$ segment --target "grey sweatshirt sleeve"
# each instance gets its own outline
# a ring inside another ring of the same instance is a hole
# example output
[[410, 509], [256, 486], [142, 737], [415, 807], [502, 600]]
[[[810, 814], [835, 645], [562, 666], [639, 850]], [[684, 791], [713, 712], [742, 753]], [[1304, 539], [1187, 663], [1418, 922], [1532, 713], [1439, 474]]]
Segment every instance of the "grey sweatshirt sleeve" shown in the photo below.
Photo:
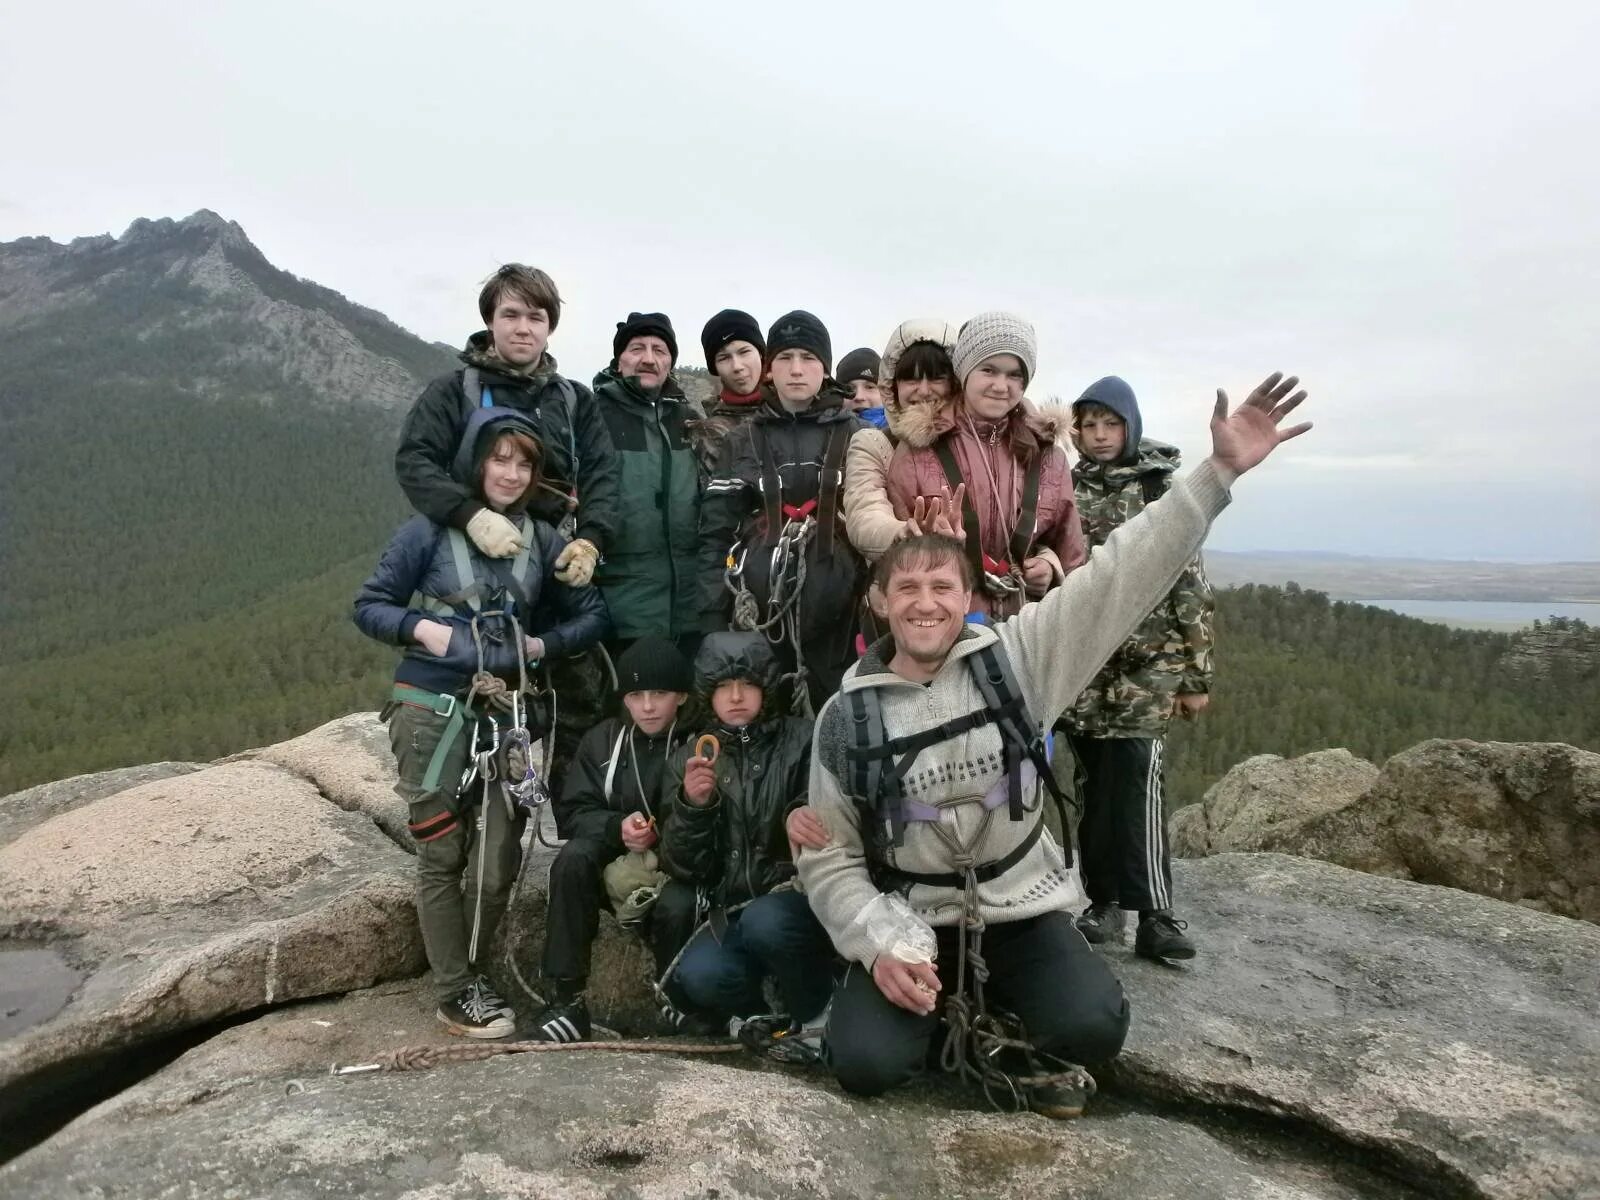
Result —
[[796, 860], [800, 879], [813, 911], [842, 957], [870, 968], [880, 953], [888, 949], [873, 942], [859, 918], [880, 895], [869, 874], [858, 812], [841, 785], [838, 773], [842, 768], [842, 722], [837, 695], [828, 700], [818, 718], [811, 759], [809, 803], [828, 828], [830, 844], [820, 851], [802, 847]]
[[1105, 662], [1165, 596], [1198, 553], [1212, 521], [1228, 503], [1232, 472], [1209, 458], [1181, 478], [1165, 496], [1122, 526], [1058, 587], [995, 628], [1005, 649], [1033, 691], [1034, 715], [1048, 728], [1076, 698]]

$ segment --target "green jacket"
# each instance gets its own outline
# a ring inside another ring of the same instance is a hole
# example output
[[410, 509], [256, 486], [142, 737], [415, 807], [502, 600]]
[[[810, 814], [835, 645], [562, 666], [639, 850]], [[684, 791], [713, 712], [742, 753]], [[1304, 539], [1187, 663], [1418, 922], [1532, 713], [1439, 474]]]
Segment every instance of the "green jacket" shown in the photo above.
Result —
[[617, 638], [630, 639], [650, 635], [672, 638], [698, 630], [699, 618], [695, 573], [702, 474], [685, 426], [692, 415], [681, 390], [670, 378], [657, 399], [648, 398], [633, 379], [624, 379], [611, 367], [594, 377], [594, 397], [614, 444], [619, 478], [616, 525], [594, 579], [607, 601]]
[[[1063, 717], [1066, 727], [1084, 735], [1104, 737], [1159, 737], [1166, 731], [1177, 694], [1209, 692], [1212, 675], [1214, 597], [1198, 556], [1182, 572], [1168, 595], [1121, 645]], [[1173, 446], [1144, 437], [1133, 462], [1102, 464], [1083, 457], [1073, 468], [1077, 508], [1091, 556], [1115, 531], [1166, 491], [1179, 464], [1179, 451]]]

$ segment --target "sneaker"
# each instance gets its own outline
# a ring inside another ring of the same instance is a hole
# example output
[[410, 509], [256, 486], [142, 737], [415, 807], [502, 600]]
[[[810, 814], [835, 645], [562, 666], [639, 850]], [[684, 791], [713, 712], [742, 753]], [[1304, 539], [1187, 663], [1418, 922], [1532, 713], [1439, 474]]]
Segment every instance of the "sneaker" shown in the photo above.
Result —
[[477, 993], [481, 1004], [490, 1009], [514, 1021], [515, 1014], [512, 1008], [493, 988], [486, 977], [480, 974], [475, 977], [474, 985], [477, 989]]
[[1071, 1076], [1062, 1082], [1041, 1085], [1030, 1088], [1028, 1092], [1028, 1106], [1034, 1112], [1056, 1120], [1072, 1119], [1082, 1115], [1090, 1098], [1097, 1090], [1096, 1082], [1086, 1069], [1070, 1065], [1067, 1069]]
[[566, 1043], [590, 1041], [592, 1036], [592, 1023], [586, 1001], [581, 994], [568, 1000], [548, 1005], [535, 1021], [527, 1036], [527, 1040]]
[[1077, 920], [1077, 928], [1091, 945], [1112, 944], [1122, 944], [1125, 925], [1125, 913], [1115, 902], [1098, 902], [1091, 905]]
[[823, 1060], [822, 1036], [823, 1025], [814, 1023], [803, 1027], [785, 1015], [761, 1015], [745, 1019], [735, 1018], [730, 1021], [729, 1033], [749, 1049], [771, 1060], [799, 1065], [812, 1065]]
[[485, 1002], [478, 985], [475, 981], [455, 997], [441, 1004], [436, 1011], [436, 1016], [451, 1034], [477, 1039], [494, 1040], [509, 1037], [515, 1032], [515, 1024], [510, 1016]]
[[1142, 914], [1136, 931], [1135, 953], [1143, 957], [1162, 962], [1193, 959], [1196, 953], [1194, 942], [1183, 932], [1187, 927], [1186, 922], [1176, 919], [1169, 910], [1164, 909]]

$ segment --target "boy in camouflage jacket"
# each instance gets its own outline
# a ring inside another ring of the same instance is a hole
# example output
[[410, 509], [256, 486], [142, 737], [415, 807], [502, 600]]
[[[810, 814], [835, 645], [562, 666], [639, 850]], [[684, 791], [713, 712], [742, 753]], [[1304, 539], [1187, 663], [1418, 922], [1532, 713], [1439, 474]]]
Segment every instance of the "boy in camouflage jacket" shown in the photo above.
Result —
[[[1179, 577], [1168, 596], [1118, 649], [1061, 720], [1085, 781], [1079, 839], [1089, 907], [1077, 924], [1090, 943], [1121, 942], [1127, 909], [1140, 913], [1134, 948], [1143, 957], [1161, 960], [1193, 958], [1196, 948], [1171, 909], [1171, 874], [1164, 813], [1163, 737], [1173, 714], [1192, 719], [1207, 706], [1212, 669], [1214, 598], [1198, 556]], [[1123, 380], [1112, 376], [1094, 383], [1073, 405], [1073, 438], [1081, 456], [1073, 471], [1076, 504], [1090, 551], [1166, 491], [1179, 464], [1178, 448], [1142, 436], [1142, 423], [1133, 390]]]

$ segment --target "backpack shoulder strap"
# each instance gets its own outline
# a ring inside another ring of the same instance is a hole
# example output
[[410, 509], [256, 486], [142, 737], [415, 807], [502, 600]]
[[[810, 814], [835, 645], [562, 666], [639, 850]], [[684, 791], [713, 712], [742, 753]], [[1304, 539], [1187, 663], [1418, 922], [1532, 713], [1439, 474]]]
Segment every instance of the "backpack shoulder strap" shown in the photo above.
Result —
[[843, 479], [843, 463], [852, 431], [846, 421], [835, 422], [830, 434], [822, 462], [817, 519], [820, 553], [824, 559], [832, 558], [839, 507], [839, 500]]
[[761, 473], [759, 482], [762, 501], [769, 537], [777, 537], [783, 527], [781, 515], [782, 492], [781, 481], [771, 444], [763, 427], [755, 422], [750, 422], [750, 433], [752, 442], [759, 456]]
[[[970, 490], [963, 493], [962, 517], [965, 534], [967, 555], [971, 564], [974, 580], [984, 579], [984, 566], [981, 545], [981, 528]], [[963, 481], [949, 438], [940, 438], [934, 444], [933, 449], [952, 494]]]
[[472, 411], [480, 407], [493, 407], [492, 391], [484, 387], [479, 369], [474, 366], [467, 366], [462, 375], [464, 418], [470, 418]]
[[448, 533], [457, 580], [457, 589], [451, 596], [458, 602], [466, 602], [476, 614], [482, 609], [479, 585], [472, 564], [470, 550], [465, 532], [451, 526]]
[[1020, 568], [1033, 544], [1037, 529], [1039, 498], [1045, 453], [1041, 452], [1035, 455], [1026, 469], [1020, 512], [1009, 542], [1009, 549], [1012, 565]]
[[969, 667], [984, 702], [993, 712], [1003, 740], [1006, 765], [1012, 781], [1010, 802], [1012, 819], [1021, 819], [1020, 765], [1024, 756], [1032, 763], [1040, 782], [1059, 803], [1064, 800], [1055, 781], [1045, 750], [1042, 731], [1028, 708], [1008, 655], [998, 639], [968, 657]]
[[511, 571], [512, 577], [526, 594], [526, 585], [536, 533], [532, 517], [525, 514], [520, 525], [521, 547], [512, 564]]

